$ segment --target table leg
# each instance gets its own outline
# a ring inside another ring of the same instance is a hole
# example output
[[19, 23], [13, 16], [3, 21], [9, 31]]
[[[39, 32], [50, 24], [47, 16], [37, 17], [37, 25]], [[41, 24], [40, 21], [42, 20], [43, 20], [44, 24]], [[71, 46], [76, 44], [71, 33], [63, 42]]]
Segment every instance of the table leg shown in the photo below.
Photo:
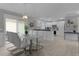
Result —
[[29, 53], [31, 56], [32, 52], [32, 38], [30, 41], [29, 49]]

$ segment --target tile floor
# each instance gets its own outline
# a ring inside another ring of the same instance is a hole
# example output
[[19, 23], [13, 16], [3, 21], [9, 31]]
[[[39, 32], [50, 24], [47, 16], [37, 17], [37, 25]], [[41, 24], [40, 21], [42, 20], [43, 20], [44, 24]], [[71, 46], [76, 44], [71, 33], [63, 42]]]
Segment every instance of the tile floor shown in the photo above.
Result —
[[[42, 40], [41, 43], [43, 46], [43, 48], [37, 52], [35, 52], [31, 55], [36, 56], [78, 56], [79, 54], [79, 45], [78, 41], [77, 41], [63, 40], [65, 39], [61, 37], [57, 37], [55, 38], [53, 39], [55, 40]], [[6, 46], [1, 48], [0, 49], [0, 56], [11, 56], [10, 52], [7, 50]], [[24, 54], [20, 55], [23, 56], [23, 55]]]

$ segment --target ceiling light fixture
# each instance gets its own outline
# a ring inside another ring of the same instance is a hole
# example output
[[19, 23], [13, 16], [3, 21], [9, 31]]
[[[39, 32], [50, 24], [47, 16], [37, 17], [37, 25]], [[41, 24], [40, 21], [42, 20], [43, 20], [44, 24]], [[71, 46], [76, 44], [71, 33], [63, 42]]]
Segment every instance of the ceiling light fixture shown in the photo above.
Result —
[[21, 17], [24, 19], [28, 19], [28, 17], [26, 16]]
[[26, 14], [26, 10], [25, 6], [26, 8], [26, 3], [23, 4], [24, 8], [24, 16], [21, 16], [23, 17], [21, 18], [25, 20], [28, 19], [28, 16], [25, 16]]

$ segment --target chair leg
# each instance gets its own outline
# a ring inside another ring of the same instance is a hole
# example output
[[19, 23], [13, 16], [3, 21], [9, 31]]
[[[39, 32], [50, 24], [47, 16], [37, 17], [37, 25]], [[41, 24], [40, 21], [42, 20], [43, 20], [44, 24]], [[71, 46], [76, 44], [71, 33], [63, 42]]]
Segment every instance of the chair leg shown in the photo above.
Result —
[[26, 48], [25, 46], [24, 50], [25, 56], [26, 54]]

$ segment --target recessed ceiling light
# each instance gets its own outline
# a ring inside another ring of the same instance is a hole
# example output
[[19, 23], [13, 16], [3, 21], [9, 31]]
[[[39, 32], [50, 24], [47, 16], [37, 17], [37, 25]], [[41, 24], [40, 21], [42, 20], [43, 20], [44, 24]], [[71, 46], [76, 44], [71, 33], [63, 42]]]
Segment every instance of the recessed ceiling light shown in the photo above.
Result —
[[58, 18], [61, 19], [66, 19], [64, 18]]

